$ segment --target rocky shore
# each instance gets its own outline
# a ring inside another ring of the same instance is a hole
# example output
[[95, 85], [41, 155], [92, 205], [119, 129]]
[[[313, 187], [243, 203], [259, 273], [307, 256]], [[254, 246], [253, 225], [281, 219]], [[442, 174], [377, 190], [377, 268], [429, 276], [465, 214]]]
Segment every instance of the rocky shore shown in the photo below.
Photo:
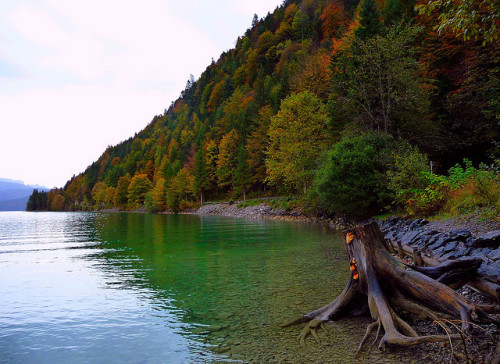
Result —
[[424, 219], [406, 220], [397, 217], [393, 217], [379, 222], [382, 233], [395, 245], [400, 242], [403, 247], [416, 248], [423, 254], [437, 261], [441, 261], [466, 257], [480, 258], [484, 261], [478, 271], [484, 278], [496, 284], [500, 284], [500, 224], [494, 222], [462, 223], [456, 220], [434, 221], [430, 222]]
[[[480, 258], [484, 261], [478, 271], [483, 281], [491, 282], [495, 286], [500, 285], [500, 222], [494, 221], [484, 221], [472, 216], [467, 219], [461, 218], [454, 218], [430, 221], [422, 219], [407, 220], [397, 217], [391, 217], [384, 220], [377, 220], [383, 234], [395, 245], [399, 243], [407, 252], [416, 249], [425, 257], [436, 262], [464, 257], [475, 257]], [[500, 356], [500, 344], [498, 344], [498, 329], [493, 325], [481, 325], [473, 328], [472, 332], [467, 342], [467, 351], [457, 347], [454, 353], [440, 343], [429, 344], [412, 349], [427, 362], [432, 363], [447, 362], [498, 363]], [[289, 221], [299, 221], [320, 223], [327, 228], [341, 230], [347, 228], [341, 220], [305, 217], [299, 210], [288, 211], [280, 210], [273, 210], [268, 204], [263, 204], [238, 209], [237, 204], [217, 204], [205, 205], [192, 213], [203, 215], [214, 215], [245, 218], [267, 219]], [[468, 299], [481, 304], [491, 304], [496, 302], [492, 298], [479, 293], [475, 289], [465, 286], [457, 291]], [[428, 335], [439, 334], [439, 328], [435, 325], [417, 324], [419, 331]]]
[[262, 203], [258, 205], [239, 208], [235, 202], [234, 204], [210, 204], [204, 205], [197, 210], [188, 213], [194, 213], [200, 215], [214, 215], [232, 217], [259, 219], [266, 219], [284, 221], [296, 221], [322, 223], [329, 228], [339, 230], [345, 228], [343, 221], [339, 219], [329, 219], [318, 217], [310, 217], [303, 215], [299, 209], [295, 209], [290, 211], [286, 211], [283, 209], [273, 209], [267, 203]]

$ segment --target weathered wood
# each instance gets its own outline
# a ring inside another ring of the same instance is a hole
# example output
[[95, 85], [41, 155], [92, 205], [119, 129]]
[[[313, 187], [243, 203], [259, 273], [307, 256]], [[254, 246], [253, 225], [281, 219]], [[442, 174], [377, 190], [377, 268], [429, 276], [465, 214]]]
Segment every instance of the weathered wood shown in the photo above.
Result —
[[402, 245], [400, 241], [398, 241], [397, 244], [398, 254], [401, 259], [404, 259], [404, 251]]
[[[495, 299], [500, 304], [500, 285], [492, 282], [486, 279], [480, 275], [476, 275], [476, 276], [470, 279], [465, 285], [481, 293], [486, 295], [491, 298]], [[432, 266], [436, 266], [442, 263], [442, 262], [432, 257], [425, 255], [421, 255], [423, 261], [425, 265]], [[402, 245], [401, 247], [404, 253], [410, 256], [413, 256], [413, 247], [406, 245]], [[388, 239], [394, 249], [399, 249], [400, 243], [394, 242]]]
[[[467, 261], [456, 261], [452, 263], [444, 263], [434, 267], [417, 267], [409, 269], [390, 254], [383, 236], [377, 224], [371, 223], [344, 232], [343, 236], [351, 268], [351, 276], [343, 292], [331, 303], [291, 323], [292, 324], [308, 322], [299, 336], [302, 344], [309, 333], [317, 339], [316, 330], [323, 321], [336, 319], [347, 315], [368, 311], [376, 324], [369, 327], [360, 347], [375, 326], [379, 325], [385, 330], [378, 347], [393, 346], [409, 346], [426, 342], [447, 341], [460, 338], [460, 333], [451, 334], [447, 331], [440, 335], [421, 336], [400, 316], [401, 312], [434, 321], [444, 314], [461, 321], [462, 332], [468, 331], [473, 320], [479, 318], [495, 323], [481, 307], [463, 297], [445, 284], [451, 284], [450, 279], [457, 280], [462, 272], [475, 272], [480, 263], [474, 259]], [[397, 250], [403, 250], [401, 244]]]
[[493, 355], [492, 359], [491, 364], [500, 364], [500, 340], [497, 344], [496, 349]]
[[467, 286], [468, 286], [475, 290], [485, 294], [496, 300], [500, 304], [500, 286], [483, 278], [478, 275], [467, 282]]
[[420, 251], [419, 252], [418, 248], [414, 247], [413, 250], [413, 254], [415, 261], [416, 265], [422, 267], [425, 265], [422, 258]]

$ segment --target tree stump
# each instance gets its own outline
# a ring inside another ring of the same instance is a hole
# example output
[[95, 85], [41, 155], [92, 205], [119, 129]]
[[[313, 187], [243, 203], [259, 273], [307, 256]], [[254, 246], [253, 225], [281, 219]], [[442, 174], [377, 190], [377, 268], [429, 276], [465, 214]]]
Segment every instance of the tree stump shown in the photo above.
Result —
[[[379, 331], [383, 327], [384, 333], [378, 347], [383, 349], [388, 346], [409, 346], [421, 343], [445, 341], [461, 338], [461, 333], [451, 334], [443, 320], [444, 316], [456, 319], [463, 332], [468, 331], [473, 320], [479, 320], [498, 323], [479, 306], [465, 298], [446, 285], [463, 272], [469, 277], [479, 266], [477, 259], [463, 260], [452, 263], [446, 262], [435, 267], [416, 267], [417, 271], [400, 262], [389, 253], [384, 243], [384, 239], [377, 224], [373, 222], [344, 232], [343, 237], [349, 257], [351, 274], [346, 286], [342, 292], [333, 302], [286, 325], [284, 327], [308, 322], [298, 337], [303, 345], [306, 337], [310, 334], [319, 342], [316, 330], [324, 321], [332, 320], [351, 315], [357, 315], [369, 312], [374, 322], [368, 326], [367, 331], [359, 346], [358, 353], [372, 331], [377, 327], [377, 340]], [[445, 330], [444, 335], [433, 335], [421, 336], [402, 318], [401, 314], [409, 315], [439, 323]]]

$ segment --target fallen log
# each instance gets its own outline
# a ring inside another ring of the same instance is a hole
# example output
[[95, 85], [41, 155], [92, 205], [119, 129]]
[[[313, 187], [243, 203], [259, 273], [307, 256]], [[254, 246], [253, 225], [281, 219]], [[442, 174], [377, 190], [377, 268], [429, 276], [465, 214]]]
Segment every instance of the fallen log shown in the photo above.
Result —
[[[422, 268], [423, 272], [410, 269], [389, 253], [382, 234], [377, 224], [373, 222], [345, 232], [343, 238], [349, 257], [351, 274], [346, 286], [342, 292], [333, 302], [294, 321], [284, 325], [284, 327], [302, 323], [307, 323], [299, 335], [300, 342], [304, 344], [306, 337], [310, 334], [319, 342], [316, 330], [326, 321], [369, 312], [374, 322], [368, 326], [365, 336], [362, 340], [358, 350], [362, 349], [364, 343], [372, 331], [377, 327], [377, 341], [381, 327], [384, 332], [378, 347], [383, 349], [389, 346], [410, 346], [422, 343], [445, 341], [460, 339], [463, 332], [468, 332], [473, 321], [497, 322], [479, 306], [465, 298], [443, 283], [426, 275], [426, 273], [436, 277], [448, 276], [452, 273], [455, 278], [460, 271], [469, 272], [478, 266], [476, 261], [470, 261], [469, 265], [465, 263], [443, 264], [437, 267], [428, 269]], [[420, 336], [412, 326], [405, 321], [404, 316], [415, 316], [437, 322], [446, 329], [443, 335]], [[460, 320], [461, 332], [451, 333], [445, 324], [444, 316]]]

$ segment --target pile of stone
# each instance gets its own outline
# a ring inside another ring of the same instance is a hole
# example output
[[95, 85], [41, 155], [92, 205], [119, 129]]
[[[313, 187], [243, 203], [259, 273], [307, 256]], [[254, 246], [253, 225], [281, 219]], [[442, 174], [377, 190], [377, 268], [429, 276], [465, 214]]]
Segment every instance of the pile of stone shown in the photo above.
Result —
[[386, 238], [390, 240], [393, 245], [400, 243], [405, 247], [416, 248], [422, 253], [437, 261], [441, 261], [453, 259], [459, 259], [462, 257], [476, 257], [483, 260], [482, 266], [478, 269], [478, 273], [486, 279], [496, 284], [500, 284], [500, 230], [491, 231], [478, 236], [472, 234], [470, 230], [466, 229], [459, 229], [446, 232], [435, 230], [427, 227], [428, 221], [424, 219], [410, 220], [404, 220], [397, 217], [393, 217], [383, 221], [379, 221], [379, 225]]

